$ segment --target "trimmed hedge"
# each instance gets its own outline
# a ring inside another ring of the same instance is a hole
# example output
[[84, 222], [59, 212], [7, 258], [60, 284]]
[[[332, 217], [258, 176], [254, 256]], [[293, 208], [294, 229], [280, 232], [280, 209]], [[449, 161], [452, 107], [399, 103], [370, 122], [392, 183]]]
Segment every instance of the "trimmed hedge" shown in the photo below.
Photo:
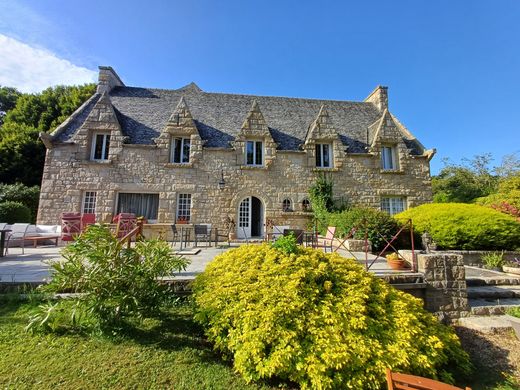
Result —
[[38, 186], [29, 187], [24, 185], [25, 184], [18, 183], [14, 184], [0, 184], [0, 203], [8, 202], [9, 201], [22, 203], [30, 209], [31, 213], [31, 219], [34, 223], [36, 219], [39, 201], [40, 190]]
[[15, 202], [9, 201], [7, 202], [0, 203], [0, 222], [4, 222], [9, 224], [18, 223], [31, 223], [31, 212], [29, 208], [20, 202]]
[[412, 218], [415, 231], [420, 234], [427, 230], [431, 235], [440, 249], [485, 250], [514, 250], [520, 247], [520, 224], [514, 218], [489, 208], [477, 205], [458, 203], [435, 204], [435, 203], [412, 208], [395, 216], [397, 220], [403, 222]]
[[470, 363], [457, 337], [451, 329], [440, 324], [433, 315], [425, 311], [420, 300], [397, 290], [366, 271], [353, 260], [311, 249], [299, 247], [296, 253], [288, 254], [267, 244], [259, 245], [245, 245], [217, 256], [196, 279], [193, 286], [196, 309], [195, 319], [205, 328], [205, 333], [218, 349], [233, 360], [235, 369], [248, 381], [275, 378], [296, 383], [305, 389], [357, 388], [378, 389], [385, 382], [385, 367], [452, 382], [454, 370], [466, 373], [470, 370]]

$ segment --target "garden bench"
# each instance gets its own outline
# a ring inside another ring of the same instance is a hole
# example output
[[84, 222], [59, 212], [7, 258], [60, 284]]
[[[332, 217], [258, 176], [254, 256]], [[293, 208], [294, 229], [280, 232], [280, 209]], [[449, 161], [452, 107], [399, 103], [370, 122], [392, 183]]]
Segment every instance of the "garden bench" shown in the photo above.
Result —
[[[393, 372], [387, 368], [386, 375], [388, 390], [464, 390], [464, 389], [440, 382], [435, 380], [417, 376]], [[470, 390], [472, 389], [466, 386], [465, 390]]]

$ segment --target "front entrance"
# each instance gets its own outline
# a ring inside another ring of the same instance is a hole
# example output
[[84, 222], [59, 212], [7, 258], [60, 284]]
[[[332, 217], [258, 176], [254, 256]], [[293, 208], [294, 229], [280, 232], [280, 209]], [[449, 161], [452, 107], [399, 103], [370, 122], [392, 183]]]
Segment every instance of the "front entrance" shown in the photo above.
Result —
[[237, 238], [263, 237], [263, 206], [261, 200], [253, 196], [242, 199], [238, 209], [238, 213]]

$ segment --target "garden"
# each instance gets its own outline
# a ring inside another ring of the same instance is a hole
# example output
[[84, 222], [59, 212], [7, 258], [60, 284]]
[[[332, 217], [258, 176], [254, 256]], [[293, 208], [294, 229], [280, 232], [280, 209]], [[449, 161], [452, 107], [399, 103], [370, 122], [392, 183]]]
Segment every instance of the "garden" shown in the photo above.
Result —
[[[48, 285], [25, 296], [25, 302], [14, 296], [2, 297], [0, 323], [0, 386], [15, 388], [37, 387], [118, 388], [285, 388], [354, 388], [381, 389], [384, 385], [386, 368], [436, 378], [449, 383], [471, 384], [473, 364], [453, 329], [439, 323], [435, 317], [424, 310], [419, 300], [395, 289], [366, 271], [353, 260], [296, 245], [294, 237], [284, 237], [274, 244], [245, 245], [219, 255], [195, 281], [191, 298], [178, 298], [168, 285], [156, 282], [158, 277], [183, 269], [187, 265], [184, 259], [172, 255], [168, 243], [158, 240], [141, 241], [129, 249], [122, 246], [106, 227], [94, 225], [64, 250], [65, 263], [54, 263], [55, 277]], [[487, 370], [493, 387], [479, 387], [479, 382], [472, 384], [474, 389], [485, 388], [510, 389], [515, 383], [498, 372]]]

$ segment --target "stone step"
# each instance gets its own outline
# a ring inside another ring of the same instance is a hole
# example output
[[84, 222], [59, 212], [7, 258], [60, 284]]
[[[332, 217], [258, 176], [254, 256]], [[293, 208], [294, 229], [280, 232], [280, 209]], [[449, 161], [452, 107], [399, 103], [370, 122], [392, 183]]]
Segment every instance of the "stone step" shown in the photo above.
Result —
[[[513, 317], [505, 315], [496, 315], [494, 316], [472, 316], [461, 318], [457, 320], [457, 324], [466, 328], [473, 329], [483, 333], [494, 333], [499, 332], [503, 330], [508, 330], [516, 327], [516, 323], [520, 323], [520, 318], [517, 319]], [[513, 325], [512, 321], [516, 322]]]
[[516, 285], [487, 285], [483, 286], [473, 286], [467, 288], [468, 298], [481, 298], [485, 299], [490, 298], [494, 299], [507, 298], [520, 298], [520, 286]]
[[499, 286], [497, 285], [506, 286], [504, 285], [511, 286], [520, 286], [520, 278], [519, 278], [504, 274], [504, 276], [498, 277], [466, 277], [466, 282], [468, 287], [483, 286]]
[[515, 298], [493, 299], [490, 298], [486, 299], [468, 299], [472, 315], [486, 316], [493, 315], [500, 315], [505, 314], [507, 309], [515, 307], [520, 308], [520, 298]]

